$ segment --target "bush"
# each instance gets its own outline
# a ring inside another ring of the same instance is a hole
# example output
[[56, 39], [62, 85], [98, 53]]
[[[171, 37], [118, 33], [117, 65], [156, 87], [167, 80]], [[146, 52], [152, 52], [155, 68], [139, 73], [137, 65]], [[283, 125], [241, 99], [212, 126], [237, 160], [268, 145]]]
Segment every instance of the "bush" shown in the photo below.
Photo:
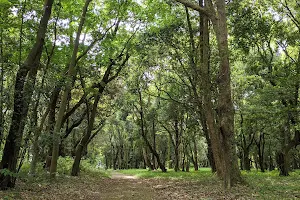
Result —
[[74, 161], [75, 160], [71, 157], [59, 157], [57, 165], [57, 173], [62, 174], [64, 174], [69, 175]]

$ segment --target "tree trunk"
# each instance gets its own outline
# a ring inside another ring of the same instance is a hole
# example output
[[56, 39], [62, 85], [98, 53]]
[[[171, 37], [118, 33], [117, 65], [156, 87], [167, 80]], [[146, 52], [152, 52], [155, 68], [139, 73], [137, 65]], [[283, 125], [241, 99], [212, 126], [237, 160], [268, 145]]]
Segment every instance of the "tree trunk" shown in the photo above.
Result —
[[4, 103], [3, 99], [4, 95], [4, 59], [3, 42], [3, 29], [1, 29], [0, 32], [0, 59], [1, 57], [0, 64], [1, 68], [0, 75], [0, 109], [0, 150], [2, 146], [3, 135], [4, 129], [4, 122], [3, 105]]
[[260, 133], [259, 140], [260, 141], [256, 141], [255, 139], [256, 147], [257, 145], [258, 154], [258, 158], [259, 166], [261, 170], [261, 172], [265, 172], [264, 161], [264, 150], [265, 144], [264, 133]]
[[[156, 152], [156, 133], [155, 126], [155, 122], [154, 120], [156, 119], [153, 119], [152, 122], [152, 129], [153, 143], [153, 147]], [[152, 153], [152, 162], [155, 170], [156, 168], [157, 170], [157, 163], [156, 158]]]
[[144, 111], [142, 99], [142, 95], [140, 90], [138, 90], [139, 97], [140, 111], [139, 111], [141, 123], [141, 132], [142, 138], [143, 138], [146, 145], [154, 156], [155, 156], [158, 163], [158, 165], [162, 171], [162, 172], [166, 172], [167, 170], [161, 161], [160, 157], [156, 150], [154, 149], [153, 148], [148, 139], [146, 134], [145, 127]]
[[214, 157], [212, 148], [211, 139], [209, 135], [209, 133], [206, 122], [206, 117], [203, 115], [202, 115], [205, 120], [203, 119], [201, 123], [202, 123], [202, 129], [204, 133], [206, 139], [207, 145], [207, 156], [212, 172], [215, 173], [217, 169], [216, 168], [215, 160]]
[[174, 124], [175, 135], [175, 139], [174, 144], [175, 144], [174, 149], [175, 153], [174, 151], [175, 155], [175, 165], [174, 170], [177, 172], [179, 169], [179, 159], [180, 161], [179, 154], [180, 139], [179, 132], [178, 123], [179, 123], [177, 119], [175, 119]]
[[78, 176], [79, 171], [80, 167], [80, 163], [82, 155], [82, 153], [85, 147], [87, 147], [89, 139], [90, 139], [92, 130], [93, 130], [95, 118], [96, 116], [98, 104], [101, 95], [104, 90], [104, 87], [101, 87], [96, 95], [93, 106], [86, 133], [81, 140], [78, 146], [77, 147], [75, 155], [74, 163], [73, 163], [71, 175], [74, 176]]
[[244, 149], [243, 154], [243, 166], [244, 170], [250, 171], [250, 162], [249, 153], [249, 149], [245, 148], [247, 149]]
[[238, 166], [238, 162], [236, 153], [235, 149], [234, 126], [234, 113], [233, 106], [231, 98], [230, 73], [229, 58], [228, 41], [227, 37], [228, 37], [225, 2], [224, 0], [217, 0], [216, 3], [218, 19], [212, 21], [213, 25], [216, 35], [219, 53], [220, 59], [220, 64], [218, 82], [217, 82], [219, 91], [218, 98], [218, 110], [217, 108], [218, 116], [219, 128], [222, 140], [223, 150], [223, 161], [225, 169], [224, 180], [224, 184], [225, 188], [230, 188], [234, 184], [241, 180], [240, 172]]
[[217, 111], [217, 121], [213, 114], [213, 108], [211, 104], [212, 99], [210, 93], [208, 68], [209, 64], [209, 46], [207, 38], [208, 33], [203, 33], [204, 38], [200, 37], [202, 42], [201, 54], [202, 72], [204, 81], [203, 88], [205, 103], [207, 124], [209, 128], [212, 147], [214, 154], [214, 158], [218, 175], [224, 180], [224, 187], [229, 188], [234, 184], [242, 180], [238, 166], [237, 158], [235, 150], [234, 131], [234, 112], [231, 97], [230, 74], [229, 57], [228, 42], [227, 37], [228, 35], [226, 17], [225, 0], [216, 0], [214, 3], [210, 0], [205, 1], [203, 5], [203, 1], [199, 1], [200, 6], [187, 0], [176, 0], [184, 5], [200, 12], [203, 26], [204, 30], [203, 31], [208, 32], [208, 22], [207, 18], [209, 18], [212, 22], [216, 37], [219, 53], [220, 60], [219, 73], [217, 81], [218, 94], [217, 99], [218, 106]]
[[80, 37], [86, 17], [87, 12], [89, 4], [90, 4], [91, 0], [86, 0], [85, 3], [82, 13], [82, 14], [79, 26], [77, 31], [73, 52], [72, 57], [69, 66], [65, 88], [63, 93], [57, 118], [54, 129], [53, 136], [53, 144], [52, 157], [50, 171], [50, 177], [53, 178], [55, 177], [57, 168], [57, 162], [59, 154], [60, 133], [64, 114], [65, 114], [67, 103], [68, 97], [71, 90], [73, 76], [76, 74], [76, 70], [75, 70], [77, 55], [79, 47], [79, 43]]
[[[53, 133], [56, 119], [55, 114], [56, 116], [56, 106], [58, 101], [60, 90], [61, 92], [61, 87], [57, 86], [56, 86], [52, 92], [51, 94], [49, 106], [48, 122], [48, 126], [47, 131], [49, 135], [50, 140], [47, 145], [46, 143], [45, 149], [47, 149], [47, 154], [45, 158], [45, 164], [46, 162], [45, 169], [48, 171], [50, 171], [51, 161], [52, 157], [53, 137]], [[48, 159], [51, 158], [50, 160]]]
[[[110, 64], [107, 68], [99, 85], [98, 93], [96, 95], [93, 106], [86, 133], [84, 135], [80, 142], [77, 146], [75, 156], [74, 163], [73, 163], [71, 175], [73, 176], [77, 176], [79, 172], [79, 168], [83, 150], [85, 149], [91, 140], [91, 135], [93, 128], [98, 106], [98, 103], [102, 94], [103, 93], [106, 86], [109, 82], [113, 80], [117, 77], [118, 73], [111, 77], [110, 76], [112, 69], [112, 68], [115, 64], [116, 63], [113, 59]], [[128, 59], [128, 54], [121, 65], [122, 66], [124, 66]], [[119, 152], [120, 156], [123, 156], [123, 152]], [[121, 58], [121, 56], [118, 57]], [[118, 166], [121, 167], [123, 166]]]
[[286, 151], [282, 152], [279, 152], [277, 155], [277, 161], [278, 167], [280, 174], [278, 175], [283, 176], [289, 176], [289, 164], [288, 155]]
[[[232, 185], [241, 180], [240, 172], [238, 167], [237, 156], [235, 151], [234, 130], [234, 116], [233, 105], [231, 99], [230, 73], [229, 58], [229, 52], [228, 48], [226, 15], [225, 2], [224, 0], [217, 0], [215, 10], [218, 16], [217, 18], [213, 17], [210, 17], [215, 31], [219, 51], [220, 61], [219, 73], [217, 83], [218, 90], [217, 101], [218, 105], [217, 110], [217, 120], [214, 119], [212, 112], [212, 106], [210, 105], [207, 110], [208, 129], [215, 131], [210, 133], [215, 162], [218, 175], [224, 179], [224, 188], [230, 188]], [[209, 55], [207, 55], [208, 43], [206, 38], [208, 34], [208, 23], [206, 16], [202, 16], [204, 25], [203, 24], [204, 29], [203, 34], [204, 38], [203, 51], [203, 63], [208, 63]], [[206, 104], [210, 104], [211, 104], [211, 98], [206, 98]], [[209, 0], [206, 6], [212, 7], [212, 5]], [[206, 93], [210, 90], [209, 84], [206, 87]], [[206, 75], [209, 77], [208, 67], [206, 67]], [[214, 125], [215, 120], [218, 123]], [[214, 128], [217, 125], [218, 129]]]
[[[44, 12], [42, 17], [40, 23], [35, 43], [23, 65], [21, 65], [17, 73], [15, 84], [14, 99], [14, 109], [12, 117], [12, 120], [8, 136], [7, 136], [2, 158], [0, 169], [6, 169], [13, 173], [16, 173], [16, 166], [19, 152], [23, 135], [24, 128], [27, 115], [31, 97], [33, 92], [37, 73], [39, 64], [43, 49], [48, 22], [50, 18], [52, 8], [53, 0], [46, 0], [44, 6]], [[1, 174], [0, 177], [1, 189], [5, 189], [15, 186], [15, 178], [10, 175]]]
[[112, 156], [113, 160], [113, 169], [116, 170], [117, 170], [117, 163], [119, 155], [119, 149], [120, 148], [116, 147], [117, 149], [116, 154]]
[[[195, 58], [198, 56], [196, 47], [193, 34], [194, 34], [193, 31], [188, 10], [187, 5], [186, 6], [186, 13], [188, 26], [189, 30], [190, 40], [191, 51], [190, 56], [190, 60], [191, 66], [194, 72], [195, 77], [191, 78], [189, 78], [195, 98], [196, 97], [199, 116], [201, 120], [202, 129], [207, 141], [208, 148], [208, 152], [207, 156], [209, 160], [210, 165], [212, 169], [212, 172], [216, 172], [216, 171], [211, 144], [211, 140], [207, 129], [207, 125], [204, 108], [204, 100], [201, 100], [200, 95], [199, 97], [197, 86], [195, 85], [201, 85], [199, 86], [203, 87], [204, 82], [200, 83], [195, 83], [194, 84], [193, 79], [198, 81], [199, 82], [201, 80], [199, 76], [200, 74], [201, 78], [207, 74], [200, 73], [199, 71], [199, 67], [197, 67], [197, 63], [196, 61], [200, 59]], [[202, 62], [201, 66], [208, 69], [209, 67], [209, 36], [208, 27], [206, 24], [206, 19], [201, 17], [200, 20], [200, 35], [201, 55], [201, 59], [200, 61]], [[198, 169], [198, 164], [195, 165], [195, 170]], [[202, 99], [206, 94], [202, 92], [202, 93]], [[208, 57], [207, 58], [207, 59], [203, 57], [204, 56]], [[205, 65], [204, 62], [208, 62]], [[197, 158], [196, 154], [195, 154], [195, 158]], [[197, 163], [197, 159], [196, 160], [196, 164]], [[201, 2], [200, 5], [202, 5]]]
[[209, 71], [209, 64], [210, 66], [209, 59], [209, 37], [208, 18], [204, 15], [200, 13], [200, 41], [201, 41], [200, 45], [201, 53], [200, 51], [201, 63], [201, 72], [202, 78], [201, 85], [203, 89], [202, 93], [203, 99], [203, 104], [204, 116], [205, 122], [201, 123], [204, 124], [204, 131], [207, 131], [207, 135], [209, 136], [205, 137], [210, 139], [206, 142], [211, 145], [211, 153], [209, 147], [208, 152], [208, 157], [211, 162], [213, 153], [214, 167], [211, 169], [215, 168], [217, 173], [222, 178], [224, 174], [223, 171], [224, 167], [222, 163], [222, 153], [220, 141], [219, 134], [215, 120], [213, 110], [212, 98], [211, 89], [211, 83]]
[[198, 165], [198, 151], [197, 146], [196, 133], [194, 133], [193, 143], [194, 147], [194, 149], [193, 153], [194, 153], [193, 158], [194, 162], [193, 160], [194, 170], [197, 171], [198, 171], [199, 166]]
[[187, 156], [186, 167], [186, 172], [190, 172], [190, 161], [188, 157]]
[[176, 173], [179, 169], [179, 148], [180, 147], [176, 146], [174, 148], [174, 170]]
[[44, 123], [46, 119], [50, 109], [50, 106], [44, 114], [41, 120], [40, 126], [38, 128], [36, 127], [34, 135], [33, 144], [32, 160], [30, 164], [30, 173], [31, 175], [35, 175], [36, 171], [36, 166], [38, 161], [39, 153], [39, 142], [38, 140], [43, 128]]
[[154, 170], [154, 168], [150, 161], [149, 157], [148, 156], [147, 149], [146, 148], [148, 147], [143, 147], [143, 155], [144, 161], [146, 165], [147, 166], [148, 166], [150, 170]]
[[172, 144], [171, 139], [172, 138], [168, 137], [168, 148], [167, 152], [168, 166], [169, 169], [173, 168], [173, 164], [171, 152], [171, 142]]
[[158, 165], [162, 171], [162, 172], [166, 172], [167, 171], [165, 167], [161, 161], [160, 158], [159, 154], [158, 154], [156, 150], [155, 152], [151, 145], [146, 136], [144, 135], [142, 135], [143, 138], [146, 144], [150, 150], [153, 155], [154, 153], [155, 158], [156, 157], [158, 164]]

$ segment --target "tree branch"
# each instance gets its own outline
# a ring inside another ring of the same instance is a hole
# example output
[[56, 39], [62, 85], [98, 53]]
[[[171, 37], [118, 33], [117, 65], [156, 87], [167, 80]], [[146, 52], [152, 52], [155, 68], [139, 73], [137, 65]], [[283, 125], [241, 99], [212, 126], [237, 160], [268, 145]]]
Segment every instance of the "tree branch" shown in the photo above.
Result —
[[203, 14], [212, 19], [213, 18], [217, 17], [216, 16], [208, 10], [196, 4], [191, 2], [188, 0], [174, 0], [176, 1], [183, 4], [183, 5], [199, 12]]

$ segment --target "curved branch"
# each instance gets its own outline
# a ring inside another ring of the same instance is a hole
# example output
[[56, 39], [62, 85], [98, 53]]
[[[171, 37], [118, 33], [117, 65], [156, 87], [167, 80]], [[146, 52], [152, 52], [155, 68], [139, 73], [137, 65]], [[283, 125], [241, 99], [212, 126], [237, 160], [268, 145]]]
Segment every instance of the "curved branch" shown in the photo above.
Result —
[[188, 0], [174, 0], [176, 1], [183, 4], [183, 5], [199, 12], [205, 15], [211, 19], [217, 17], [207, 9], [200, 6], [196, 4], [191, 2]]

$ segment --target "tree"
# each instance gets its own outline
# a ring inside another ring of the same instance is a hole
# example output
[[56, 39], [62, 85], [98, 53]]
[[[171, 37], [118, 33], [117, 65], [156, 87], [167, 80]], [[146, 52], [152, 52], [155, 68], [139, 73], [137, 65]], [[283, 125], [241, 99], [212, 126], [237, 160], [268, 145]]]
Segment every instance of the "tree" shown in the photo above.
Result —
[[[215, 130], [214, 132], [210, 132], [210, 136], [211, 136], [215, 162], [218, 175], [223, 178], [225, 188], [228, 188], [242, 179], [238, 168], [237, 157], [235, 152], [234, 131], [234, 115], [233, 106], [231, 98], [230, 73], [228, 43], [227, 36], [228, 32], [227, 29], [225, 1], [221, 0], [217, 0], [214, 5], [210, 0], [205, 2], [202, 7], [189, 1], [183, 0], [176, 0], [184, 5], [200, 12], [202, 16], [205, 15], [212, 22], [215, 33], [219, 51], [220, 63], [217, 84], [219, 91], [217, 101], [218, 99], [218, 105], [217, 110], [218, 120], [217, 129], [215, 126], [211, 115], [207, 115], [209, 130]], [[202, 64], [206, 66], [204, 57]], [[208, 107], [209, 112], [211, 112], [212, 108]], [[207, 99], [208, 103], [212, 99]]]
[[7, 137], [1, 162], [0, 169], [6, 169], [10, 171], [8, 175], [3, 173], [0, 175], [1, 189], [6, 189], [9, 187], [15, 187], [15, 179], [12, 174], [16, 172], [16, 166], [25, 124], [26, 119], [30, 102], [30, 99], [33, 92], [37, 73], [45, 41], [45, 37], [47, 29], [48, 22], [50, 18], [52, 7], [54, 0], [47, 0], [44, 4], [44, 12], [40, 22], [39, 28], [37, 34], [36, 41], [34, 45], [30, 51], [24, 63], [20, 66], [18, 71], [15, 82], [14, 101], [14, 109], [9, 133]]
[[51, 162], [50, 173], [51, 177], [55, 177], [56, 170], [57, 166], [57, 162], [59, 154], [59, 140], [60, 136], [59, 135], [62, 124], [63, 117], [65, 113], [68, 97], [71, 90], [72, 85], [72, 81], [71, 81], [73, 77], [76, 73], [76, 68], [75, 70], [76, 65], [78, 49], [79, 47], [79, 43], [81, 32], [83, 28], [84, 23], [86, 19], [86, 16], [89, 4], [90, 4], [91, 0], [86, 0], [83, 8], [82, 13], [81, 19], [78, 28], [75, 41], [74, 42], [74, 47], [71, 59], [69, 64], [68, 71], [67, 80], [60, 105], [58, 116], [56, 120], [54, 128], [53, 143], [52, 159]]

